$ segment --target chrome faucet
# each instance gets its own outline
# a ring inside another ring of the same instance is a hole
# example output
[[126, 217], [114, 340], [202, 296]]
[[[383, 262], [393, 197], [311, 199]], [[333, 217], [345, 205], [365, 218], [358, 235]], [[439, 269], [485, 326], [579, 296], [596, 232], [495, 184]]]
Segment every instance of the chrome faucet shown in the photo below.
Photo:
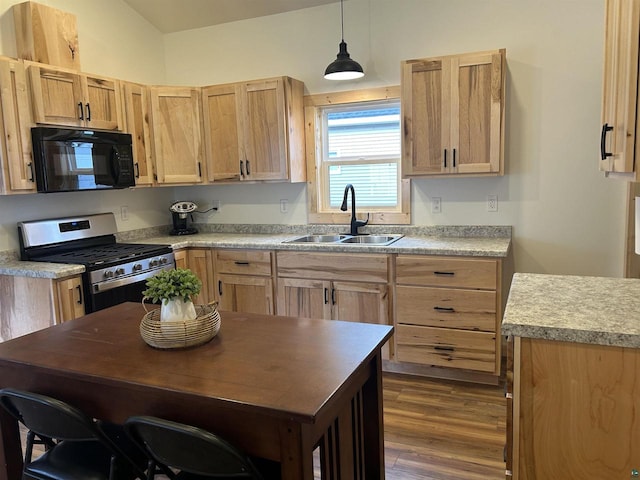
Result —
[[367, 213], [367, 221], [360, 221], [356, 219], [356, 211], [355, 190], [352, 184], [347, 184], [344, 191], [344, 195], [342, 204], [340, 208], [343, 212], [347, 210], [347, 202], [349, 190], [351, 191], [351, 199], [352, 213], [350, 225], [350, 235], [358, 235], [358, 228], [367, 225], [369, 220], [369, 213]]

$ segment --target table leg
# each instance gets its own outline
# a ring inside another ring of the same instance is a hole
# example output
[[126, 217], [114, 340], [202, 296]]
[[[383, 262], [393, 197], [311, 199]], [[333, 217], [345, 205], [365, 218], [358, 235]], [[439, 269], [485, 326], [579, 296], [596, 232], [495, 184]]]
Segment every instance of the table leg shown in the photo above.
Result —
[[371, 375], [362, 388], [362, 401], [364, 445], [365, 479], [369, 480], [378, 479], [383, 480], [385, 477], [384, 454], [383, 403], [381, 357], [379, 351], [377, 356], [372, 360], [371, 371]]
[[280, 426], [281, 467], [281, 480], [314, 480], [313, 463], [313, 454], [314, 446], [303, 430], [300, 424], [295, 422], [290, 422]]
[[0, 480], [11, 480], [21, 478], [23, 465], [22, 452], [19, 430], [17, 421], [3, 409], [0, 408]]

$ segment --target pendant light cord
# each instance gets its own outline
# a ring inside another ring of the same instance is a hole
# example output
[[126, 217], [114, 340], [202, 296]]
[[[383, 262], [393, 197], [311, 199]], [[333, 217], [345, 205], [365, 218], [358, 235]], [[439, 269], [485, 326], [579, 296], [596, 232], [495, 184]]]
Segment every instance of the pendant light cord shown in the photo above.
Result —
[[343, 43], [344, 41], [344, 21], [343, 4], [343, 0], [341, 0], [341, 37]]

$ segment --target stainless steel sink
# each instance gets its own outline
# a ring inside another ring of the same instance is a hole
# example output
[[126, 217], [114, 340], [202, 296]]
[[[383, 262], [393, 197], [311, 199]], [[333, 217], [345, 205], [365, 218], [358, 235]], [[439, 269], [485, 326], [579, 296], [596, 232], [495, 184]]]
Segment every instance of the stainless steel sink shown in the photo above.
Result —
[[346, 238], [340, 241], [340, 243], [345, 244], [355, 244], [378, 245], [388, 245], [394, 242], [404, 235], [360, 235]]
[[292, 240], [288, 240], [282, 243], [306, 244], [311, 243], [336, 244], [347, 245], [377, 245], [381, 246], [388, 245], [403, 237], [403, 234], [379, 235], [361, 235], [355, 236], [344, 234], [337, 234], [333, 235], [329, 234], [313, 234], [299, 237]]
[[287, 243], [335, 243], [347, 238], [349, 238], [349, 235], [317, 235], [313, 234], [304, 236], [291, 240], [284, 242]]

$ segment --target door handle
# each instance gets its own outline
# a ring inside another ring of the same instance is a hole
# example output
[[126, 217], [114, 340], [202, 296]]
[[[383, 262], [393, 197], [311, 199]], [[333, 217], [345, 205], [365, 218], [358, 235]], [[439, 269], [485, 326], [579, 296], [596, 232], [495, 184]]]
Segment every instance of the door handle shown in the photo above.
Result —
[[27, 165], [28, 169], [29, 168], [31, 176], [28, 180], [28, 181], [32, 182], [36, 181], [34, 179], [34, 171], [33, 162], [29, 162]]
[[218, 284], [218, 290], [219, 296], [222, 296], [223, 295], [222, 288], [222, 283], [219, 279]]
[[77, 303], [80, 305], [82, 305], [83, 301], [82, 290], [80, 285], [79, 284], [76, 288], [78, 291], [78, 298]]
[[240, 162], [240, 176], [243, 177], [245, 176], [244, 171], [244, 163], [241, 159]]
[[452, 161], [454, 169], [456, 166], [456, 150], [454, 147], [453, 152], [453, 156]]
[[134, 164], [136, 172], [135, 174], [135, 178], [139, 178], [140, 176], [139, 168], [139, 164], [137, 162]]
[[447, 168], [447, 149], [444, 149], [444, 168]]
[[91, 115], [90, 104], [88, 103], [86, 103], [87, 121], [91, 121]]
[[609, 125], [605, 123], [602, 128], [601, 135], [601, 143], [600, 147], [601, 153], [601, 160], [606, 160], [606, 158], [613, 156], [613, 152], [606, 152], [606, 136], [608, 132], [613, 130], [613, 126]]
[[325, 305], [328, 304], [328, 288], [324, 288], [324, 303]]
[[84, 120], [84, 112], [82, 102], [80, 102], [76, 105], [78, 105], [79, 113], [79, 120]]
[[246, 161], [246, 170], [247, 176], [250, 176], [250, 163], [248, 159]]

